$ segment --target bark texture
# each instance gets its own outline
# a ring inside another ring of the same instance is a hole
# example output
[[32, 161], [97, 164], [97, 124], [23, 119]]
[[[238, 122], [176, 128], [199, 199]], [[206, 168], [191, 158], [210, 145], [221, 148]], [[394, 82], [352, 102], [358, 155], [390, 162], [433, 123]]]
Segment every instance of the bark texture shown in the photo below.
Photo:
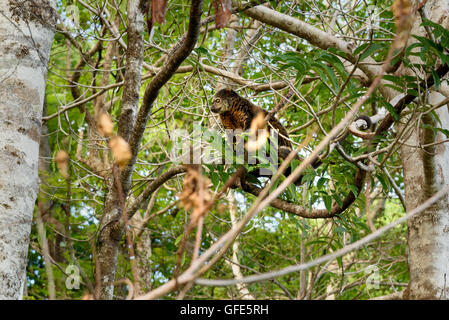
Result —
[[[127, 22], [127, 28], [128, 44], [126, 54], [127, 63], [125, 75], [125, 83], [118, 129], [118, 134], [128, 141], [130, 132], [134, 123], [139, 101], [139, 92], [141, 84], [141, 72], [143, 61], [143, 44], [144, 16], [140, 6], [140, 1], [136, 0], [128, 1], [127, 7], [128, 11]], [[101, 279], [100, 299], [112, 299], [113, 295], [113, 284], [115, 279], [119, 242], [123, 233], [123, 224], [121, 220], [122, 213], [120, 209], [119, 195], [112, 175], [108, 177], [108, 188], [109, 192], [105, 204], [105, 211], [101, 218], [100, 226], [98, 254], [99, 265], [102, 278]], [[126, 197], [131, 181], [131, 175], [127, 175], [121, 182]]]
[[[128, 101], [122, 102], [122, 109], [119, 121], [118, 133], [128, 140], [132, 151], [132, 158], [127, 167], [123, 169], [120, 177], [125, 199], [131, 183], [131, 175], [134, 169], [138, 152], [151, 111], [152, 106], [158, 95], [160, 90], [174, 74], [180, 65], [191, 53], [197, 41], [199, 34], [203, 0], [192, 0], [188, 30], [186, 37], [173, 50], [168, 59], [146, 88], [142, 103], [137, 114], [138, 98], [138, 92], [141, 78], [135, 79], [135, 75], [139, 72], [142, 65], [143, 53], [143, 40], [141, 32], [142, 8], [135, 8], [140, 2], [131, 0], [128, 4], [128, 11], [141, 11], [128, 17], [128, 33], [134, 35], [129, 40], [138, 44], [135, 48], [128, 44], [127, 61], [128, 88], [124, 92], [123, 98]], [[111, 299], [113, 295], [113, 285], [115, 278], [117, 262], [118, 246], [123, 233], [123, 225], [117, 190], [112, 178], [110, 179], [109, 190], [105, 205], [105, 211], [100, 222], [98, 259], [102, 274], [100, 299]], [[149, 197], [157, 188], [148, 194]]]
[[[405, 299], [449, 299], [448, 273], [449, 267], [449, 197], [446, 195], [431, 207], [408, 221], [408, 262], [410, 274], [410, 283], [404, 294]], [[414, 126], [413, 130], [404, 145], [400, 148], [404, 172], [405, 195], [407, 211], [414, 209], [436, 192], [449, 183], [449, 147], [445, 144], [428, 145], [446, 139], [441, 133], [436, 134], [430, 129]], [[448, 29], [449, 25], [449, 3], [445, 0], [436, 0], [427, 2], [423, 9], [426, 17]], [[422, 122], [428, 125], [449, 128], [449, 113], [446, 105], [436, 110], [441, 123], [433, 123], [430, 117], [425, 114], [422, 118]], [[439, 92], [427, 92], [427, 97], [429, 105], [436, 105], [445, 98]], [[417, 14], [412, 33], [427, 36], [426, 31], [420, 26], [421, 20]], [[401, 70], [403, 74], [409, 70]]]
[[33, 215], [34, 205], [38, 190], [38, 162], [42, 109], [44, 99], [47, 64], [54, 32], [48, 27], [54, 19], [53, 11], [54, 3], [46, 0], [36, 1], [0, 0], [0, 133], [0, 294], [0, 299], [20, 299], [23, 293], [29, 237]]
[[[413, 299], [449, 299], [449, 288], [447, 284], [447, 277], [449, 269], [449, 204], [447, 195], [428, 209], [408, 221], [408, 263], [410, 275], [409, 287], [404, 298]], [[422, 150], [404, 145], [401, 149], [401, 155], [404, 171], [405, 195], [407, 210], [413, 209], [426, 200], [433, 193], [449, 183], [449, 147], [445, 144], [437, 144], [433, 149], [427, 148]], [[449, 114], [447, 108], [440, 108], [437, 112], [444, 128], [449, 128]], [[418, 146], [420, 141], [417, 130], [414, 130], [406, 142], [411, 145]], [[430, 102], [442, 101], [442, 96], [435, 92], [430, 95]], [[445, 139], [439, 133], [436, 137], [436, 141]], [[429, 133], [421, 132], [421, 136], [425, 137]]]

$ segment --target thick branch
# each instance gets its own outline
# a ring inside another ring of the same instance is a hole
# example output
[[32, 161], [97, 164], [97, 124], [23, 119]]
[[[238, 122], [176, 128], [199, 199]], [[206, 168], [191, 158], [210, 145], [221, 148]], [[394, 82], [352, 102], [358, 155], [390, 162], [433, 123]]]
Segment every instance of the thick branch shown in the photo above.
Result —
[[137, 112], [139, 101], [139, 95], [142, 77], [141, 73], [143, 61], [144, 45], [144, 41], [143, 34], [145, 25], [144, 20], [144, 15], [140, 8], [140, 0], [130, 0], [128, 3], [128, 11], [127, 20], [128, 24], [127, 28], [128, 44], [126, 51], [126, 67], [121, 111], [118, 126], [118, 134], [126, 140], [128, 140], [135, 121], [135, 116]]
[[[284, 31], [297, 36], [306, 40], [315, 46], [324, 50], [331, 48], [335, 48], [346, 54], [342, 57], [355, 64], [358, 58], [353, 53], [353, 45], [341, 39], [331, 35], [298, 19], [276, 11], [261, 5], [243, 11], [245, 14], [252, 18], [260, 21], [264, 23], [278, 28]], [[361, 70], [371, 79], [375, 78], [377, 75], [381, 73], [381, 69], [373, 59], [369, 57], [363, 60], [363, 63], [358, 64]], [[382, 86], [379, 89], [385, 97], [390, 97], [394, 96], [390, 88]], [[233, 4], [238, 7], [238, 2], [233, 0]]]
[[200, 20], [202, 12], [202, 0], [192, 0], [192, 4], [190, 10], [190, 20], [187, 35], [181, 46], [173, 51], [161, 69], [147, 86], [144, 95], [142, 104], [140, 108], [134, 128], [129, 140], [132, 154], [132, 159], [129, 165], [123, 172], [124, 177], [129, 176], [135, 163], [139, 148], [152, 107], [158, 95], [159, 91], [162, 87], [172, 76], [176, 71], [182, 62], [189, 56], [195, 45], [199, 36], [199, 33], [201, 24]]
[[[398, 115], [405, 109], [407, 105], [411, 103], [417, 97], [411, 94], [407, 94], [402, 97], [394, 106], [395, 110]], [[394, 121], [394, 119], [390, 112], [388, 113], [376, 130], [375, 136], [381, 134], [390, 128]], [[430, 75], [427, 79], [421, 82], [420, 86], [425, 93], [427, 87], [428, 88], [434, 85], [434, 80], [433, 75]], [[436, 72], [440, 79], [444, 77], [449, 71], [449, 65], [443, 64], [437, 68]]]
[[[343, 212], [355, 201], [356, 197], [352, 191], [344, 198], [341, 208], [338, 204], [334, 204], [330, 212], [326, 209], [315, 209], [311, 211], [309, 209], [294, 203], [278, 198], [274, 199], [269, 205], [273, 207], [289, 213], [291, 213], [304, 218], [318, 219], [319, 218], [331, 218]], [[366, 171], [359, 169], [358, 170], [355, 176], [354, 183], [358, 191], [358, 195], [362, 191], [366, 174]], [[263, 190], [249, 183], [245, 183], [242, 178], [242, 183], [241, 183], [243, 190], [258, 197], [261, 192]]]

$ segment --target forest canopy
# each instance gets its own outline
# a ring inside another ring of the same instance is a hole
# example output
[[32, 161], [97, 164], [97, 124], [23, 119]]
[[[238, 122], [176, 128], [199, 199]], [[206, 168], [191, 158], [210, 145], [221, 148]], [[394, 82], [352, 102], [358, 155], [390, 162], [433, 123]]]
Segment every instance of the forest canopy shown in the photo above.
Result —
[[[448, 87], [446, 74], [449, 70], [449, 4], [445, 1], [381, 0], [293, 1], [167, 0], [76, 0], [32, 1], [25, 5], [48, 6], [56, 22], [52, 24], [35, 10], [27, 17], [16, 8], [18, 19], [42, 25], [54, 33], [48, 58], [42, 57], [47, 66], [38, 159], [39, 189], [34, 206], [27, 260], [24, 299], [317, 299], [398, 299], [449, 298], [449, 291], [443, 280], [449, 261], [447, 226], [449, 159], [447, 144], [449, 140]], [[222, 115], [213, 111], [214, 95], [221, 89], [227, 88], [268, 112], [241, 130], [248, 140], [245, 149], [261, 150], [254, 163], [242, 162], [234, 154], [223, 163], [223, 155], [234, 150]], [[275, 148], [264, 149], [274, 138], [263, 134], [255, 138], [256, 129], [264, 130], [272, 117], [278, 120], [291, 147], [281, 161], [263, 161]], [[273, 173], [289, 168], [265, 178], [253, 174], [261, 168]], [[301, 176], [301, 183], [291, 183]]]

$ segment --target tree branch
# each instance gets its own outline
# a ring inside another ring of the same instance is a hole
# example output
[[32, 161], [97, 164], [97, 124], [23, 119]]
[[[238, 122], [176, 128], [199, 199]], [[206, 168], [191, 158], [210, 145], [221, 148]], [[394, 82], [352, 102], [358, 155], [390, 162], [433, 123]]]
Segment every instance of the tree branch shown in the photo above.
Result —
[[[324, 218], [331, 218], [343, 212], [355, 201], [356, 197], [353, 192], [349, 192], [349, 193], [344, 199], [341, 207], [335, 203], [332, 208], [330, 212], [326, 209], [315, 209], [310, 212], [310, 209], [288, 201], [278, 198], [274, 199], [270, 204], [270, 206], [295, 215], [305, 218], [315, 219]], [[358, 191], [358, 195], [362, 191], [366, 174], [366, 171], [358, 169], [354, 180], [354, 184]], [[246, 183], [243, 179], [241, 181], [242, 189], [246, 192], [250, 193], [256, 196], [260, 195], [263, 190], [259, 188], [250, 183]]]
[[126, 51], [126, 69], [124, 79], [124, 84], [121, 109], [118, 126], [118, 133], [123, 139], [128, 140], [134, 124], [139, 102], [139, 96], [142, 76], [141, 74], [144, 52], [144, 14], [141, 10], [140, 5], [140, 0], [129, 0], [127, 6], [127, 27], [128, 45]]
[[449, 186], [448, 185], [419, 206], [409, 212], [404, 216], [385, 226], [379, 229], [365, 237], [342, 248], [332, 253], [320, 257], [307, 263], [290, 266], [280, 270], [265, 273], [246, 277], [242, 279], [220, 280], [196, 279], [195, 283], [202, 285], [215, 286], [223, 286], [234, 285], [238, 283], [250, 283], [268, 280], [298, 271], [305, 270], [330, 260], [333, 260], [346, 254], [378, 238], [386, 232], [403, 223], [409, 219], [423, 211], [435, 203], [449, 191]]
[[[306, 40], [315, 46], [324, 50], [335, 48], [344, 53], [341, 57], [354, 64], [357, 63], [357, 57], [353, 53], [354, 48], [353, 45], [341, 39], [327, 33], [300, 20], [261, 5], [242, 11], [250, 17], [264, 23], [278, 28], [284, 31], [297, 36]], [[359, 68], [371, 79], [374, 79], [377, 75], [381, 73], [381, 69], [376, 61], [369, 57], [358, 63]], [[393, 90], [384, 86], [380, 86], [379, 89], [384, 96], [389, 97], [394, 97]], [[241, 6], [238, 1], [234, 0], [232, 4], [238, 8]]]
[[135, 163], [145, 128], [151, 112], [152, 107], [158, 95], [159, 91], [162, 87], [172, 76], [176, 71], [182, 62], [189, 56], [195, 45], [198, 39], [201, 23], [200, 19], [202, 12], [202, 0], [192, 0], [192, 4], [190, 10], [190, 20], [187, 35], [181, 46], [172, 51], [164, 65], [148, 85], [145, 90], [143, 101], [138, 113], [136, 122], [130, 137], [129, 142], [132, 154], [132, 158], [129, 164], [123, 171], [123, 177], [128, 177], [131, 173]]
[[173, 177], [179, 174], [183, 173], [187, 171], [185, 167], [181, 165], [170, 168], [150, 183], [148, 185], [144, 191], [128, 206], [127, 210], [129, 219], [131, 218], [137, 210], [141, 208], [143, 202], [158, 188], [163, 184]]

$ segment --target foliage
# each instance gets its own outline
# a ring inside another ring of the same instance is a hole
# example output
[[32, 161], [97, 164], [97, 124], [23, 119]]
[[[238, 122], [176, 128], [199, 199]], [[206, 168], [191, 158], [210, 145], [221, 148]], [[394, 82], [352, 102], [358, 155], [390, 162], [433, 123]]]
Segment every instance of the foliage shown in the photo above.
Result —
[[[324, 220], [307, 220], [268, 206], [248, 224], [238, 239], [239, 247], [237, 254], [243, 275], [263, 273], [314, 259], [339, 249], [369, 234], [369, 221], [379, 228], [393, 221], [405, 213], [388, 177], [380, 167], [368, 175], [366, 188], [360, 194], [353, 183], [357, 167], [333, 150], [319, 169], [305, 172], [303, 187], [289, 187], [280, 197], [310, 209], [319, 208], [330, 209], [334, 203], [340, 204], [350, 192], [358, 198], [351, 207], [336, 217]], [[58, 150], [66, 150], [70, 156], [70, 179], [65, 179], [52, 161], [39, 195], [39, 201], [50, 204], [51, 219], [47, 219], [46, 228], [53, 260], [58, 298], [79, 299], [87, 289], [84, 284], [79, 291], [65, 288], [66, 275], [61, 271], [74, 262], [68, 241], [72, 243], [74, 256], [92, 283], [95, 283], [95, 245], [109, 187], [103, 178], [76, 157], [79, 149], [83, 158], [91, 157], [88, 148], [94, 147], [100, 160], [111, 161], [106, 138], [89, 136], [85, 111], [75, 107], [45, 122], [49, 133], [47, 137], [52, 154], [40, 156], [52, 159]], [[279, 117], [297, 146], [312, 133], [314, 139], [300, 152], [306, 156], [343, 117], [350, 107], [366, 92], [366, 88], [344, 63], [341, 52], [316, 48], [305, 41], [267, 25], [262, 25], [261, 34], [242, 69], [241, 77], [256, 85], [279, 81], [291, 82], [295, 93], [287, 106], [279, 112]], [[175, 165], [169, 156], [175, 145], [172, 134], [175, 130], [192, 130], [198, 122], [204, 129], [217, 124], [208, 108], [217, 84], [229, 81], [205, 70], [207, 66], [227, 70], [225, 39], [231, 28], [217, 29], [210, 24], [202, 30], [198, 45], [183, 65], [190, 71], [176, 73], [160, 92], [152, 111], [138, 156], [128, 201], [137, 198], [149, 183]], [[307, 298], [366, 299], [400, 290], [408, 280], [405, 252], [405, 226], [401, 226], [366, 246], [334, 261], [309, 269], [307, 273]], [[78, 26], [62, 21], [70, 29], [69, 33], [85, 55], [102, 38], [102, 50], [94, 52], [75, 84], [70, 80], [78, 63], [83, 57], [61, 32], [57, 33], [53, 45], [47, 84], [47, 115], [53, 115], [75, 101], [70, 88], [77, 85], [81, 93], [79, 100], [92, 96], [101, 89], [106, 47], [115, 38], [100, 19], [78, 1], [60, 0], [57, 5], [59, 14], [66, 18], [68, 4], [79, 9]], [[395, 29], [390, 7], [392, 1], [373, 1], [369, 0], [342, 11], [331, 1], [270, 1], [272, 8], [318, 27], [354, 39], [355, 55], [381, 62], [385, 60]], [[159, 188], [150, 213], [163, 212], [148, 221], [145, 227], [151, 238], [151, 256], [148, 262], [152, 289], [160, 286], [173, 277], [177, 250], [191, 213], [175, 204], [182, 189], [183, 175], [178, 175]], [[145, 63], [160, 68], [164, 55], [187, 30], [190, 1], [169, 0], [164, 24], [154, 24], [153, 38], [145, 31]], [[405, 65], [425, 69], [425, 75], [432, 75], [436, 87], [442, 82], [434, 71], [437, 58], [448, 64], [449, 33], [441, 26], [425, 21], [436, 40], [415, 36], [416, 40], [400, 58]], [[33, 226], [27, 269], [28, 297], [34, 299], [47, 298], [47, 280], [37, 232]], [[201, 253], [232, 227], [231, 202], [222, 197], [205, 217], [201, 246]], [[258, 299], [290, 299], [298, 296], [300, 274], [292, 273], [275, 280], [248, 284], [249, 291]], [[186, 296], [193, 299], [241, 299], [238, 287], [210, 287], [194, 286]], [[285, 96], [289, 88], [260, 92], [239, 85], [239, 92], [269, 111]], [[218, 191], [237, 169], [237, 165], [204, 164], [201, 172], [210, 179], [212, 191]], [[126, 2], [115, 8], [109, 1], [96, 1], [96, 7], [109, 9], [103, 16], [116, 25], [126, 44]], [[126, 63], [125, 49], [116, 42], [110, 70], [106, 70], [108, 84], [123, 82]], [[419, 96], [421, 77], [385, 75], [391, 88]], [[395, 148], [390, 154], [380, 153], [374, 157], [389, 169], [395, 183], [403, 190], [403, 177], [398, 153]], [[245, 41], [247, 31], [254, 27], [250, 17], [239, 13], [231, 66]], [[400, 119], [394, 108], [376, 92], [363, 106], [360, 113], [372, 115], [383, 109]], [[231, 248], [226, 256], [205, 274], [205, 278], [233, 278]], [[123, 87], [119, 85], [105, 93], [112, 119], [116, 124], [120, 114]], [[370, 143], [349, 135], [341, 147], [349, 155], [356, 158], [371, 148]], [[232, 193], [235, 198], [237, 217], [247, 213], [255, 197], [236, 188]], [[131, 278], [129, 254], [122, 238], [116, 278]], [[184, 269], [191, 263], [194, 239], [192, 234], [188, 239], [180, 268]], [[374, 264], [380, 282], [378, 287], [366, 286]], [[390, 145], [395, 138], [392, 132], [377, 141], [379, 149]], [[127, 290], [116, 287], [116, 299], [124, 299]], [[385, 205], [376, 218], [367, 214], [376, 210], [382, 201]], [[415, 65], [411, 57], [421, 56], [426, 65]], [[211, 1], [204, 1], [204, 12], [211, 15]], [[148, 198], [135, 215], [143, 216], [148, 203]], [[96, 101], [92, 99], [83, 105], [92, 112]], [[176, 298], [178, 291], [167, 294], [166, 299]], [[335, 17], [332, 23], [322, 21], [322, 17]], [[319, 132], [311, 128], [319, 118]], [[148, 80], [141, 86], [141, 99]], [[151, 79], [150, 70], [142, 73]], [[258, 185], [265, 185], [266, 180], [259, 180]]]

